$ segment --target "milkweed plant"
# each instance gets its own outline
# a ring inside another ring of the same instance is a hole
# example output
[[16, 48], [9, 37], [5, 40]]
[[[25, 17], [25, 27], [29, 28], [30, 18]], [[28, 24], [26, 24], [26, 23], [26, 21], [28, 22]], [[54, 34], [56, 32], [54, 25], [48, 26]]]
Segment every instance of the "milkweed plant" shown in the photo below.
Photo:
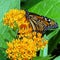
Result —
[[[5, 34], [4, 32], [5, 36], [7, 37], [5, 38], [4, 36], [0, 35], [0, 37], [4, 37], [0, 40], [6, 40], [4, 41], [6, 42], [2, 41], [5, 43], [3, 44], [2, 43], [2, 47], [0, 47], [0, 60], [51, 60], [51, 55], [48, 55], [48, 50], [47, 52], [48, 48], [48, 43], [49, 41], [48, 40], [52, 38], [52, 37], [58, 33], [58, 30], [55, 31], [47, 36], [45, 34], [43, 37], [42, 33], [34, 31], [33, 30], [33, 29], [30, 23], [26, 17], [26, 12], [23, 8], [22, 10], [17, 8], [11, 8], [6, 11], [8, 12], [5, 12], [3, 17], [2, 20], [3, 23], [2, 23], [4, 27], [8, 27], [6, 28], [8, 29], [4, 30], [8, 32]], [[8, 38], [9, 34], [11, 34], [10, 38]], [[4, 48], [3, 47], [4, 44], [4, 46], [5, 47], [7, 48]], [[22, 1], [27, 2], [25, 0]], [[8, 36], [6, 36], [6, 35], [8, 33]], [[18, 4], [20, 1], [18, 2], [17, 0]], [[10, 30], [8, 31], [6, 30]], [[15, 38], [12, 38], [13, 37]]]
[[6, 52], [9, 59], [14, 60], [28, 60], [32, 59], [32, 58], [37, 56], [37, 52], [42, 49], [44, 49], [46, 45], [48, 42], [48, 41], [43, 38], [41, 33], [34, 32], [32, 31], [32, 27], [31, 27], [29, 22], [28, 21], [25, 16], [26, 12], [23, 10], [11, 9], [13, 10], [11, 10], [5, 14], [4, 19], [3, 17], [4, 25], [8, 25], [9, 27], [13, 29], [17, 27], [19, 28], [17, 28], [18, 30], [15, 40], [14, 38], [11, 42], [7, 42], [8, 49], [7, 47]]

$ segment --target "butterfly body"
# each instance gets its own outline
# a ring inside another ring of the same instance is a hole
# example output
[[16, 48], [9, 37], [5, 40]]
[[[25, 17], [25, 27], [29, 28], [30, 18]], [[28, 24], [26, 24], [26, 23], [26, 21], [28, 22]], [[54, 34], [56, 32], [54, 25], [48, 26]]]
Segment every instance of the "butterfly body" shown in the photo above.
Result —
[[42, 16], [41, 16], [37, 14], [26, 11], [26, 17], [28, 21], [29, 21], [33, 29], [33, 31], [36, 31], [41, 33], [45, 33], [45, 31], [52, 29], [54, 29], [58, 27], [58, 24], [53, 20], [49, 18]]

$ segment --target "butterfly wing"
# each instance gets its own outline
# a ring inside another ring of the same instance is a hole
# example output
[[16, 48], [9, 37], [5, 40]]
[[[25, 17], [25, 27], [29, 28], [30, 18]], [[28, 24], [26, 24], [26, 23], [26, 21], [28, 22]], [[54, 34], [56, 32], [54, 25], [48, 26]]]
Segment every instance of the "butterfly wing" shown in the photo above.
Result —
[[58, 26], [58, 24], [53, 20], [49, 18], [42, 16], [39, 15], [34, 13], [28, 12], [26, 12], [26, 17], [29, 21], [33, 29], [33, 31], [37, 31], [38, 32], [43, 33], [48, 30], [57, 28]]

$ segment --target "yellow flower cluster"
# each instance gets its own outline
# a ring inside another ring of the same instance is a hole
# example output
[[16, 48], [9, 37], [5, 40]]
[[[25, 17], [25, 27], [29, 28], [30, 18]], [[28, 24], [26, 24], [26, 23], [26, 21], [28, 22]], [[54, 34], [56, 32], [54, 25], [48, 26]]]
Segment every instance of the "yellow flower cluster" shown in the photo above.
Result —
[[33, 33], [32, 28], [29, 21], [27, 20], [25, 14], [27, 13], [23, 10], [19, 10], [13, 9], [14, 10], [10, 10], [7, 14], [6, 12], [4, 19], [4, 24], [7, 25], [8, 25], [12, 28], [16, 27], [17, 24], [18, 28], [18, 35], [17, 33], [18, 39], [15, 39], [11, 41], [13, 42], [8, 42], [7, 45], [8, 45], [8, 49], [6, 50], [6, 54], [7, 53], [9, 58], [12, 60], [29, 60], [33, 58], [34, 57], [36, 57], [36, 52], [39, 50], [44, 48], [48, 42], [40, 36], [42, 36], [42, 34], [40, 33], [34, 32]]
[[8, 55], [8, 57], [12, 60], [16, 60], [14, 59], [19, 60], [28, 60], [34, 58], [32, 57], [36, 57], [36, 52], [41, 49], [42, 49], [46, 46], [47, 42], [48, 41], [44, 41], [42, 37], [41, 39], [41, 34], [39, 33], [37, 34], [37, 38], [35, 34], [37, 33], [33, 32], [32, 35], [34, 36], [31, 37], [30, 35], [26, 37], [24, 37], [20, 39], [16, 39], [11, 42], [7, 43], [8, 47], [8, 50], [7, 48], [6, 52]]
[[9, 48], [6, 50], [6, 54], [7, 53], [9, 58], [11, 58], [11, 60], [16, 60], [14, 59], [19, 60], [26, 60], [31, 59], [31, 58], [36, 56], [36, 49], [37, 49], [34, 43], [35, 42], [30, 39], [28, 39], [24, 37], [22, 40], [18, 39], [14, 40], [10, 43], [11, 42], [7, 43], [7, 44]]
[[25, 17], [25, 12], [26, 11], [22, 10], [13, 9], [11, 10], [7, 13], [6, 13], [4, 18], [3, 18], [5, 26], [6, 25], [8, 25], [12, 28], [16, 27], [17, 24], [19, 28], [21, 24], [25, 22], [26, 18]]

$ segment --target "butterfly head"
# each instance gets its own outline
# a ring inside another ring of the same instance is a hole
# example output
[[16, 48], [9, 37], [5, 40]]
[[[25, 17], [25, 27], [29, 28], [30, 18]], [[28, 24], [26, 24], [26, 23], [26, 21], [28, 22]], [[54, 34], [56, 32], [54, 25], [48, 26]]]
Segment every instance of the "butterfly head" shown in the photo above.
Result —
[[48, 23], [49, 25], [44, 28], [44, 31], [50, 30], [54, 30], [54, 29], [58, 28], [58, 24], [53, 20], [49, 18], [45, 18], [45, 19]]

